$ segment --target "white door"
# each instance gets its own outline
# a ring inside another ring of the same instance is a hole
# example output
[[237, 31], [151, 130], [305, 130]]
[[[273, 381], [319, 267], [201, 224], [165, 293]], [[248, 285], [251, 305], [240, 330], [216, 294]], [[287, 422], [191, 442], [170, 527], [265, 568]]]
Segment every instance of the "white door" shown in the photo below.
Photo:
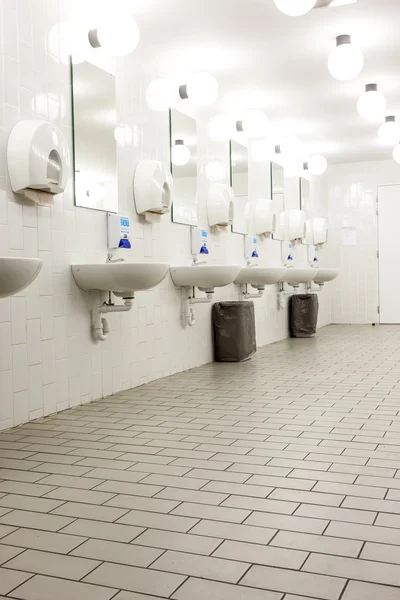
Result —
[[378, 204], [379, 270], [380, 323], [385, 324], [395, 323], [400, 323], [400, 270], [399, 266], [400, 254], [400, 236], [396, 233], [400, 224], [400, 185], [378, 186]]

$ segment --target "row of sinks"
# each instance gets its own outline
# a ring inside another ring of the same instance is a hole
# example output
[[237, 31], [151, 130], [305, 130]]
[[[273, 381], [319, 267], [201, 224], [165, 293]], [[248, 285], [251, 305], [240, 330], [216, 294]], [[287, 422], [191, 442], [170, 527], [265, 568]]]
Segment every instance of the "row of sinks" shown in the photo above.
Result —
[[[267, 267], [248, 267], [242, 268], [238, 265], [170, 266], [166, 263], [121, 263], [85, 264], [72, 266], [72, 272], [77, 285], [84, 290], [92, 290], [113, 291], [117, 296], [126, 297], [137, 291], [150, 289], [158, 285], [165, 278], [170, 268], [171, 278], [177, 287], [195, 287], [208, 292], [216, 287], [223, 287], [233, 282], [237, 284], [247, 284], [259, 289], [278, 282], [285, 282], [292, 286], [313, 281], [320, 285], [335, 278], [340, 273], [338, 269]], [[42, 260], [34, 258], [0, 257], [0, 299], [19, 293], [34, 281], [41, 269]]]
[[84, 290], [100, 290], [107, 291], [111, 290], [119, 296], [126, 297], [132, 292], [145, 290], [157, 286], [165, 277], [170, 269], [171, 278], [177, 287], [197, 287], [201, 290], [208, 292], [217, 287], [223, 287], [233, 282], [237, 284], [247, 284], [259, 289], [278, 282], [285, 282], [292, 286], [313, 281], [320, 285], [335, 278], [339, 274], [339, 269], [333, 269], [270, 267], [248, 267], [242, 268], [238, 265], [169, 266], [165, 263], [123, 263], [72, 265], [73, 276], [78, 286]]

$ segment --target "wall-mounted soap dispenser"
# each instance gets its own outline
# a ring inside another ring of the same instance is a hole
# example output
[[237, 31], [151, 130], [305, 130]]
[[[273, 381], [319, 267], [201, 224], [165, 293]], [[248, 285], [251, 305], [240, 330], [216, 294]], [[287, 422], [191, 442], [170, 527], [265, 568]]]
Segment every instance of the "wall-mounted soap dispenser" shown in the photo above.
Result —
[[208, 234], [207, 230], [199, 227], [191, 227], [191, 252], [193, 259], [193, 263], [197, 263], [199, 254], [205, 256], [209, 254], [208, 245]]
[[244, 235], [244, 255], [246, 260], [246, 264], [249, 266], [253, 259], [258, 259], [259, 256], [258, 251], [257, 238], [252, 235]]
[[137, 214], [144, 215], [147, 219], [151, 220], [149, 213], [162, 214], [169, 213], [171, 206], [173, 187], [173, 179], [169, 169], [165, 169], [160, 161], [152, 160], [141, 160], [138, 164], [135, 170], [134, 177], [134, 197]]
[[13, 191], [23, 195], [27, 198], [40, 204], [54, 204], [54, 195], [64, 192], [68, 181], [70, 165], [70, 156], [67, 142], [61, 130], [50, 122], [35, 120], [24, 120], [16, 124], [10, 134], [7, 147], [7, 160], [11, 186]]
[[208, 222], [210, 227], [226, 227], [232, 223], [234, 215], [234, 193], [232, 187], [227, 184], [219, 183], [212, 183], [209, 188], [207, 203]]
[[131, 249], [130, 235], [131, 237], [131, 222], [129, 217], [123, 216], [113, 213], [107, 213], [108, 246], [109, 249], [124, 248]]

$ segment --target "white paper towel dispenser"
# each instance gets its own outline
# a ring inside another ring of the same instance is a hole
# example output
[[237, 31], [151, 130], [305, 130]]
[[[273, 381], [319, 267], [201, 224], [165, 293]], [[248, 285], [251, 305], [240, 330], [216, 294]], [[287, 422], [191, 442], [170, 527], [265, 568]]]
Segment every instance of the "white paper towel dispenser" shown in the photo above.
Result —
[[274, 208], [274, 204], [270, 199], [262, 198], [246, 203], [245, 213], [246, 225], [248, 231], [254, 234], [269, 237], [276, 231], [276, 214]]
[[65, 190], [69, 176], [70, 160], [68, 145], [62, 131], [50, 122], [35, 120], [24, 120], [16, 124], [10, 134], [7, 147], [7, 160], [11, 186], [13, 191], [39, 203], [48, 204], [54, 202], [54, 195], [61, 193]]
[[306, 216], [304, 211], [296, 209], [292, 209], [281, 213], [280, 218], [280, 227], [284, 233], [285, 240], [293, 242], [301, 241], [305, 237], [306, 233]]
[[146, 215], [146, 213], [164, 214], [170, 212], [173, 188], [173, 179], [170, 171], [164, 168], [162, 162], [155, 160], [141, 160], [138, 164], [135, 170], [134, 177], [134, 197], [136, 210], [139, 215]]
[[210, 184], [207, 201], [207, 206], [208, 222], [211, 227], [216, 226], [226, 227], [232, 223], [234, 212], [234, 204], [233, 202], [235, 197], [232, 187], [227, 184], [219, 183]]
[[320, 245], [325, 244], [328, 240], [328, 226], [326, 218], [313, 218], [313, 243], [316, 245]]

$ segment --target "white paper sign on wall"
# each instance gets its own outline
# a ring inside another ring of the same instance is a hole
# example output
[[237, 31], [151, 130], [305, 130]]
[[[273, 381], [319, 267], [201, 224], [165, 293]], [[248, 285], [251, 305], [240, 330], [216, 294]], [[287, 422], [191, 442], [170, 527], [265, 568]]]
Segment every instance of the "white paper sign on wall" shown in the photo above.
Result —
[[355, 246], [357, 243], [357, 231], [356, 226], [345, 226], [347, 227], [342, 227], [342, 245], [345, 246]]

